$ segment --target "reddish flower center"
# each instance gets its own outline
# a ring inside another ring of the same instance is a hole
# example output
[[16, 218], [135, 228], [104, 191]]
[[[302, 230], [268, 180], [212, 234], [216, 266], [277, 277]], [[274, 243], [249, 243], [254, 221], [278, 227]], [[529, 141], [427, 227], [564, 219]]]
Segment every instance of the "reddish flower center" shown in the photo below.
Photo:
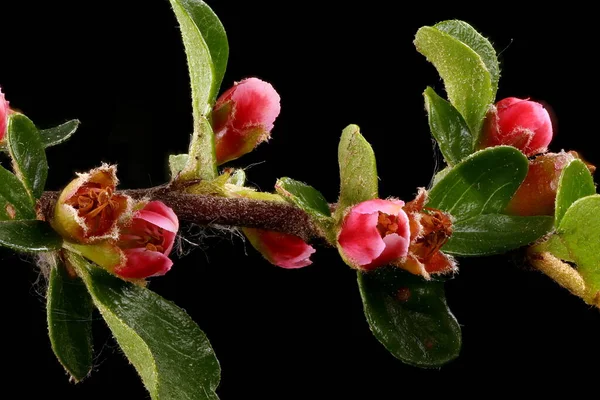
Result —
[[94, 236], [95, 234], [102, 233], [110, 227], [119, 213], [120, 203], [114, 199], [114, 190], [110, 187], [103, 187], [99, 184], [95, 183], [88, 183], [80, 188], [74, 195], [65, 202], [70, 205], [78, 211], [78, 215], [84, 219], [89, 229], [88, 236]]
[[125, 249], [144, 248], [150, 251], [154, 251], [164, 253], [166, 248], [165, 243], [164, 229], [140, 219], [134, 219], [134, 220], [131, 226], [122, 230], [122, 234], [118, 243], [119, 247]]
[[429, 213], [421, 213], [421, 217], [420, 222], [423, 229], [422, 236], [417, 239], [415, 243], [411, 247], [411, 251], [419, 258], [421, 262], [428, 262], [433, 255], [437, 253], [448, 240], [452, 233], [452, 223], [448, 216], [436, 209], [426, 208]]
[[377, 229], [380, 234], [382, 238], [390, 234], [397, 233], [399, 227], [398, 222], [398, 218], [394, 215], [390, 215], [379, 211]]

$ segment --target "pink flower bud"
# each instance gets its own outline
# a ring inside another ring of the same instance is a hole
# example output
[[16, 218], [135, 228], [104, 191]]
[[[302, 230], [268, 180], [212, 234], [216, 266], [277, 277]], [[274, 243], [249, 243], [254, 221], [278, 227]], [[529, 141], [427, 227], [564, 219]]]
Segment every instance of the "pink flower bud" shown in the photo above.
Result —
[[407, 214], [403, 211], [404, 202], [397, 200], [374, 199], [360, 203], [349, 210], [344, 219], [338, 237], [338, 247], [343, 257], [347, 263], [357, 269], [364, 270], [371, 270], [383, 265], [389, 264], [407, 256], [410, 239], [410, 226]]
[[256, 78], [248, 78], [239, 82], [220, 96], [215, 105], [213, 112], [213, 129], [215, 133], [215, 139], [217, 163], [222, 164], [228, 161], [236, 159], [251, 151], [260, 143], [269, 139], [274, 122], [280, 112], [280, 97], [271, 84]]
[[131, 200], [128, 196], [115, 193], [115, 189], [118, 182], [116, 175], [116, 166], [103, 165], [84, 174], [79, 174], [78, 178], [72, 181], [61, 193], [55, 207], [54, 214], [51, 223], [54, 229], [65, 238], [80, 243], [89, 243], [109, 238], [116, 239], [118, 235], [117, 225], [120, 218], [127, 215], [131, 208]]
[[8, 120], [8, 116], [10, 112], [9, 103], [5, 98], [5, 97], [0, 88], [0, 142], [3, 141], [6, 134]]
[[540, 103], [532, 101], [511, 97], [499, 101], [493, 109], [489, 112], [485, 122], [480, 144], [480, 148], [484, 148], [502, 145], [514, 146], [528, 156], [546, 152], [547, 148], [553, 137], [552, 121], [548, 112]]
[[166, 274], [174, 263], [168, 257], [173, 247], [174, 242], [179, 226], [178, 218], [171, 208], [159, 201], [153, 201], [148, 203], [140, 210], [135, 213], [129, 224], [121, 227], [120, 234], [117, 244], [125, 253], [126, 263], [115, 268], [114, 273], [128, 279], [142, 279]]
[[312, 264], [310, 257], [316, 250], [299, 237], [284, 233], [261, 229], [251, 228], [244, 228], [243, 231], [255, 249], [257, 249], [269, 262], [280, 267], [288, 269], [294, 269], [304, 267]]

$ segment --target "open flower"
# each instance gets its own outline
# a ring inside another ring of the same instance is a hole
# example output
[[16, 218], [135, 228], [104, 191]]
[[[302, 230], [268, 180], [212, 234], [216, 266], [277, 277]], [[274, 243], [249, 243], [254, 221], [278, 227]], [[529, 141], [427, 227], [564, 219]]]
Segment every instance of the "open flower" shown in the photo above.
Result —
[[179, 227], [178, 219], [173, 210], [160, 201], [151, 201], [133, 215], [131, 222], [121, 228], [117, 245], [123, 252], [125, 256], [125, 263], [115, 268], [114, 272], [119, 276], [130, 279], [143, 279], [149, 277], [163, 275], [168, 272], [173, 264], [172, 260], [168, 257], [173, 247], [175, 238]]
[[5, 98], [5, 97], [0, 88], [0, 142], [3, 141], [6, 134], [8, 120], [8, 116], [10, 112], [9, 103]]
[[251, 151], [260, 143], [269, 139], [275, 120], [280, 112], [280, 97], [271, 84], [256, 78], [249, 78], [238, 82], [231, 88], [221, 95], [217, 101], [213, 110], [213, 129], [215, 133], [215, 144], [217, 163], [222, 164], [228, 161], [238, 158]]
[[115, 189], [118, 182], [116, 175], [116, 166], [103, 165], [84, 174], [79, 174], [78, 178], [72, 181], [61, 193], [55, 207], [54, 214], [51, 223], [54, 229], [65, 238], [80, 243], [89, 243], [109, 238], [116, 239], [118, 235], [117, 225], [120, 219], [128, 214], [131, 208], [131, 200], [128, 196], [116, 193]]
[[514, 146], [528, 156], [546, 152], [547, 148], [553, 137], [552, 121], [548, 112], [539, 102], [511, 97], [499, 101], [488, 114], [482, 134], [480, 147], [484, 148], [501, 145], [507, 145]]
[[261, 229], [253, 228], [243, 228], [244, 233], [254, 248], [258, 250], [270, 263], [288, 269], [294, 269], [304, 267], [312, 264], [310, 257], [316, 250], [299, 237], [284, 233]]
[[371, 270], [380, 266], [393, 263], [407, 256], [410, 239], [410, 227], [407, 215], [403, 209], [404, 202], [396, 200], [373, 199], [357, 204], [348, 211], [342, 223], [338, 238], [338, 248], [345, 261], [354, 268], [362, 270]]

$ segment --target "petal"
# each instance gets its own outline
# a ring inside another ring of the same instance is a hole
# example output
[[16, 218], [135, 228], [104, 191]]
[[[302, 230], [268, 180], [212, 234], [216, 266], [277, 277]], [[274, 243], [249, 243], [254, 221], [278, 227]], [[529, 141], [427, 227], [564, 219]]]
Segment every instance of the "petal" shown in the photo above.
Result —
[[115, 273], [120, 276], [129, 279], [142, 279], [154, 276], [160, 276], [166, 274], [171, 268], [174, 262], [162, 253], [145, 249], [133, 249], [124, 251], [127, 258], [126, 264], [124, 267], [116, 268]]
[[434, 273], [438, 274], [456, 271], [456, 263], [453, 258], [439, 251], [435, 253], [425, 265], [425, 270], [429, 273]]
[[379, 257], [385, 248], [385, 244], [380, 234], [377, 229], [378, 214], [376, 210], [368, 214], [356, 212], [357, 206], [350, 211], [343, 224], [338, 237], [338, 243], [345, 256], [352, 263], [362, 266], [369, 265], [374, 260]]
[[299, 237], [293, 235], [261, 229], [245, 228], [244, 232], [252, 244], [267, 260], [273, 264], [284, 268], [291, 269], [300, 268], [312, 264], [310, 257], [316, 250]]
[[231, 96], [234, 106], [233, 114], [231, 120], [232, 126], [238, 129], [243, 129], [249, 126], [258, 125], [262, 126], [268, 131], [272, 130], [275, 119], [279, 116], [280, 110], [280, 96], [275, 90], [272, 85], [257, 78], [249, 78], [237, 83]]
[[385, 244], [385, 247], [382, 253], [370, 264], [363, 268], [370, 270], [380, 266], [390, 264], [393, 262], [407, 256], [410, 240], [397, 234], [389, 234], [382, 239]]
[[369, 214], [377, 212], [382, 212], [391, 215], [397, 215], [402, 209], [405, 204], [402, 200], [397, 200], [373, 199], [362, 202], [352, 208], [351, 209], [350, 213]]
[[153, 201], [146, 204], [142, 210], [138, 211], [134, 218], [139, 218], [149, 222], [161, 228], [171, 232], [177, 232], [179, 228], [178, 218], [172, 209], [160, 201]]

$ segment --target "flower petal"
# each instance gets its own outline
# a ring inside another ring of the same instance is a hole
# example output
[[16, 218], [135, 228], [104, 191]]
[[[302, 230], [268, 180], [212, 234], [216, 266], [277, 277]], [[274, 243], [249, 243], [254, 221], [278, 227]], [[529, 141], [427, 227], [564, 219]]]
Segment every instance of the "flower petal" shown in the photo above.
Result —
[[142, 279], [150, 277], [163, 275], [171, 269], [173, 262], [166, 256], [160, 252], [152, 251], [142, 248], [124, 250], [127, 260], [125, 266], [123, 267], [116, 268], [114, 272], [120, 276], [129, 279]]
[[[363, 203], [352, 209], [345, 219], [338, 237], [338, 243], [344, 255], [350, 262], [359, 266], [369, 265], [378, 257], [380, 256], [385, 248], [385, 244], [380, 234], [377, 229], [378, 213], [376, 209], [370, 213], [364, 213], [356, 212], [355, 208], [359, 207]], [[363, 207], [363, 210], [371, 209], [371, 206], [367, 207]]]

